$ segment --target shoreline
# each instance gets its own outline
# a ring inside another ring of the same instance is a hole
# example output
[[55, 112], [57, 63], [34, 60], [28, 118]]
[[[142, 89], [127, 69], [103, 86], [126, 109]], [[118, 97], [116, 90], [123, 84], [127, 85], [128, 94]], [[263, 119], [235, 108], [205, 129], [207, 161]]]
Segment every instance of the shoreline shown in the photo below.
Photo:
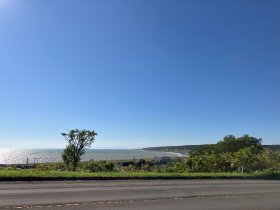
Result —
[[175, 152], [164, 152], [167, 153], [174, 154], [178, 156], [176, 157], [187, 157], [189, 155]]
[[170, 157], [187, 157], [188, 155], [189, 154], [185, 154], [176, 152], [165, 151], [161, 151], [149, 149], [143, 149], [141, 150], [146, 151], [158, 152], [163, 153], [171, 154], [175, 155]]
[[[143, 159], [152, 159], [161, 157], [165, 157], [167, 156], [172, 158], [175, 157], [183, 157], [183, 154], [170, 152], [160, 151], [147, 150], [143, 149], [132, 149], [126, 150], [122, 149], [116, 150], [97, 150], [93, 149], [86, 152], [85, 156], [82, 159], [82, 161], [86, 161], [93, 160], [99, 161], [103, 160], [108, 161], [138, 160]], [[29, 150], [27, 153], [26, 150], [16, 150], [19, 152], [15, 152], [7, 150], [0, 150], [0, 167], [6, 166], [23, 165], [27, 165], [27, 157], [28, 159], [28, 165], [32, 165], [40, 163], [53, 163], [62, 161], [61, 154], [62, 150], [52, 149], [46, 149], [40, 150], [42, 149], [34, 150]]]
[[[156, 156], [152, 158], [146, 157], [148, 158], [142, 158], [132, 159], [134, 158], [127, 159], [109, 160], [94, 160], [97, 161], [111, 161], [117, 163], [122, 163], [132, 161], [138, 161], [142, 159], [147, 160], [145, 161], [151, 160], [155, 160], [159, 158], [165, 158], [167, 157], [172, 159], [175, 158], [180, 158], [187, 157], [183, 154], [172, 152], [160, 152], [163, 153], [168, 153], [173, 155], [171, 156]], [[0, 166], [0, 170], [1, 168], [5, 168], [14, 167], [24, 169], [36, 168], [37, 165], [42, 164], [53, 164], [64, 163], [61, 161], [54, 161], [52, 162], [37, 162], [35, 163], [31, 162], [27, 164], [25, 163], [21, 163], [3, 164], [1, 162]], [[80, 161], [83, 162], [87, 162], [91, 160], [83, 160], [85, 161]]]

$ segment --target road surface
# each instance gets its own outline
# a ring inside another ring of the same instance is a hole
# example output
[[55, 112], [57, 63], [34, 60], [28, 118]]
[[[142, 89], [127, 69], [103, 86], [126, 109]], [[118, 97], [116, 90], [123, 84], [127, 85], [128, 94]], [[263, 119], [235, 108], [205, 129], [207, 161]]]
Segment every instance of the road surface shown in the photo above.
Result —
[[193, 209], [214, 210], [220, 210], [224, 209], [231, 210], [242, 209], [251, 210], [255, 209], [264, 210], [280, 209], [280, 181], [250, 180], [115, 180], [107, 181], [72, 181], [32, 182], [0, 182], [0, 209], [4, 209], [65, 210], [98, 209], [113, 210], [129, 209], [138, 210], [142, 209], [147, 210]]

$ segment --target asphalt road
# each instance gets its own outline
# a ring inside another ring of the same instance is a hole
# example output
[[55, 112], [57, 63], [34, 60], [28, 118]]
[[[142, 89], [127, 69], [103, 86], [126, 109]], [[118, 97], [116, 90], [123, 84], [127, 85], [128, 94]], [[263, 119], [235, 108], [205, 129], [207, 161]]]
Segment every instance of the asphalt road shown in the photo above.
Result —
[[223, 209], [231, 210], [242, 209], [250, 210], [254, 209], [265, 210], [280, 209], [280, 181], [248, 180], [120, 180], [110, 181], [89, 181], [51, 182], [0, 182], [0, 209], [25, 209], [30, 208], [35, 209], [64, 210], [69, 209], [73, 210], [88, 209], [104, 209], [108, 210], [113, 209], [131, 209], [135, 210], [142, 209], [146, 210], [151, 209], [155, 210], [190, 209], [216, 210]]

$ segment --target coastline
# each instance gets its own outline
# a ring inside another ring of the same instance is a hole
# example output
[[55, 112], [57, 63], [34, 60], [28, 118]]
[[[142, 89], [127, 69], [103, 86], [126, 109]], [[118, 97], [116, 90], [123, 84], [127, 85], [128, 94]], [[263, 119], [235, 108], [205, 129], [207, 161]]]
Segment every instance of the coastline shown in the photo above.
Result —
[[176, 157], [186, 157], [189, 155], [175, 152], [166, 152], [164, 153], [174, 154], [178, 156]]
[[141, 150], [146, 151], [150, 151], [164, 153], [165, 153], [173, 155], [170, 157], [187, 157], [188, 155], [189, 154], [185, 154], [176, 152], [165, 151], [161, 151], [149, 149], [144, 149], [144, 148]]
[[[30, 150], [22, 149], [24, 150], [16, 149], [10, 150], [0, 150], [0, 166], [18, 165], [32, 165], [40, 163], [45, 163], [60, 162], [62, 161], [61, 156], [62, 149], [28, 149]], [[122, 149], [117, 150], [107, 149], [108, 150], [102, 149], [91, 149], [86, 151], [86, 153], [82, 159], [82, 161], [95, 160], [100, 161], [98, 160], [114, 161], [123, 160], [127, 160], [152, 159], [162, 157], [182, 157], [185, 155], [178, 153], [174, 152], [160, 151], [140, 149], [126, 149], [128, 150]]]

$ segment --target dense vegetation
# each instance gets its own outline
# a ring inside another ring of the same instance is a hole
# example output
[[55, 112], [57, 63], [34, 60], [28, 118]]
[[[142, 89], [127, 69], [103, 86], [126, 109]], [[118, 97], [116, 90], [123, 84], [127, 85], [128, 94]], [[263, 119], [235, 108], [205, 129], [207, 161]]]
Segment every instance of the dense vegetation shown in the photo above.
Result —
[[231, 172], [235, 171], [240, 172], [250, 172], [268, 170], [280, 170], [280, 154], [279, 152], [266, 149], [261, 145], [261, 140], [251, 136], [247, 135], [237, 138], [232, 135], [224, 137], [224, 139], [216, 144], [207, 146], [191, 152], [190, 156], [185, 162], [186, 166], [190, 172]]
[[190, 153], [190, 152], [207, 146], [209, 145], [205, 144], [203, 145], [190, 145], [174, 146], [166, 146], [158, 147], [154, 147], [142, 148], [145, 150], [159, 151], [164, 152], [173, 152], [177, 153], [186, 154]]
[[[211, 146], [213, 144], [204, 144], [200, 145], [191, 145], [173, 146], [168, 146], [154, 147], [142, 148], [145, 150], [157, 151], [166, 152], [172, 152], [184, 154], [188, 154], [192, 152], [193, 151], [204, 148], [205, 147]], [[280, 145], [262, 145], [263, 148], [272, 150], [273, 151], [280, 151]]]
[[36, 174], [43, 179], [46, 175], [52, 178], [57, 177], [74, 178], [83, 177], [85, 178], [90, 177], [94, 178], [108, 176], [108, 178], [129, 177], [145, 177], [164, 178], [165, 176], [171, 178], [183, 177], [194, 178], [195, 175], [200, 174], [199, 177], [216, 177], [215, 174], [219, 177], [246, 177], [256, 177], [275, 178], [279, 179], [280, 175], [280, 155], [279, 151], [275, 151], [263, 147], [261, 143], [261, 139], [246, 135], [237, 138], [232, 135], [228, 135], [216, 144], [210, 145], [205, 145], [202, 147], [197, 147], [191, 151], [189, 156], [180, 158], [153, 160], [147, 160], [141, 159], [137, 161], [93, 161], [79, 162], [76, 167], [77, 174], [76, 175], [69, 171], [69, 167], [65, 162], [57, 163], [47, 163], [34, 165], [28, 170], [22, 170], [17, 166], [0, 169], [0, 180], [7, 179], [9, 175], [16, 177], [36, 177]]
[[[229, 173], [250, 173], [258, 171], [272, 170], [273, 171], [280, 170], [280, 153], [277, 151], [273, 151], [269, 149], [265, 149], [261, 144], [262, 140], [248, 135], [236, 138], [234, 135], [228, 135], [216, 144], [199, 147], [192, 151], [188, 157], [180, 158], [175, 158], [167, 160], [150, 160], [128, 161], [113, 162], [111, 161], [95, 161], [93, 160], [79, 163], [77, 166], [77, 171], [90, 172], [146, 172], [169, 173]], [[40, 164], [36, 167], [41, 170], [59, 170], [63, 171], [68, 170], [64, 163], [51, 163], [47, 164]]]

